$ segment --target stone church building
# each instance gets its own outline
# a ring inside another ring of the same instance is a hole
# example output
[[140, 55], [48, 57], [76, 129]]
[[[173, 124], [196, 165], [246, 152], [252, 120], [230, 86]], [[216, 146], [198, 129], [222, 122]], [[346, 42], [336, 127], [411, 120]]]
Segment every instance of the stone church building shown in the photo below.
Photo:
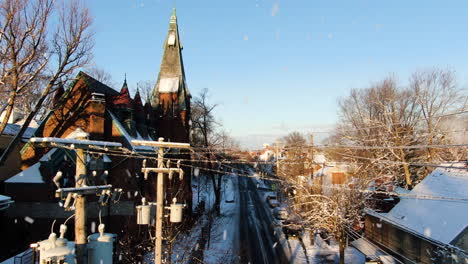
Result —
[[[89, 140], [120, 142], [124, 149], [135, 154], [131, 156], [112, 153], [89, 152], [86, 156], [88, 175], [95, 185], [112, 184], [114, 188], [122, 188], [124, 192], [119, 202], [102, 207], [95, 200], [90, 199], [88, 210], [88, 231], [97, 222], [100, 211], [107, 226], [107, 231], [118, 234], [121, 239], [137, 239], [138, 232], [132, 232], [135, 228], [135, 205], [141, 204], [141, 198], [146, 197], [150, 202], [155, 200], [155, 177], [144, 180], [141, 171], [143, 158], [138, 158], [138, 153], [156, 157], [155, 149], [134, 145], [130, 142], [135, 139], [156, 141], [161, 136], [167, 141], [189, 143], [190, 95], [186, 82], [175, 8], [170, 18], [168, 34], [164, 43], [164, 51], [157, 82], [150, 98], [143, 100], [138, 90], [132, 99], [126, 79], [119, 92], [96, 80], [84, 72], [80, 72], [66, 90], [60, 86], [53, 98], [54, 107], [35, 131], [32, 137], [51, 137], [66, 138], [79, 128], [89, 133]], [[73, 213], [59, 206], [59, 200], [53, 196], [57, 188], [52, 179], [59, 170], [63, 173], [62, 187], [69, 187], [74, 185], [76, 152], [72, 149], [54, 148], [38, 148], [26, 142], [20, 151], [21, 167], [15, 172], [0, 179], [0, 193], [7, 195], [16, 202], [0, 216], [0, 233], [11, 238], [7, 243], [0, 241], [0, 255], [6, 257], [25, 250], [30, 244], [48, 237], [53, 219], [57, 220], [57, 226]], [[168, 193], [166, 203], [170, 203], [175, 196], [179, 202], [186, 203], [190, 209], [192, 201], [190, 165], [186, 162], [190, 159], [190, 154], [173, 151], [165, 155], [170, 158], [188, 160], [182, 163], [185, 173], [183, 181], [174, 179], [166, 184]], [[147, 165], [156, 166], [156, 161], [149, 160]], [[73, 232], [69, 232], [68, 238], [73, 239]], [[191, 214], [191, 209], [186, 212]]]

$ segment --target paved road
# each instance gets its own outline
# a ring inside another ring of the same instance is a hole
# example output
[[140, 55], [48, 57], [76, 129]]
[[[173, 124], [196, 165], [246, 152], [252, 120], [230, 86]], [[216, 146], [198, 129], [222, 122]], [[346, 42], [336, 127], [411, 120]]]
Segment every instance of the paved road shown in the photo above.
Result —
[[265, 207], [265, 202], [261, 199], [254, 183], [250, 178], [243, 177], [239, 177], [240, 223], [240, 255], [241, 263], [264, 264], [288, 263], [285, 259], [280, 245], [275, 244], [276, 240], [271, 225], [273, 219], [271, 215]]

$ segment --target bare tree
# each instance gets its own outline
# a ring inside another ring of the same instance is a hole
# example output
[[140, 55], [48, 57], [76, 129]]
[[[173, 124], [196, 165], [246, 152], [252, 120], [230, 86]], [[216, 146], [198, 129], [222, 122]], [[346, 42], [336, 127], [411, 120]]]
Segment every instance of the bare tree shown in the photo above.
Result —
[[153, 90], [156, 84], [156, 81], [152, 80], [147, 80], [145, 81], [139, 81], [137, 84], [137, 88], [139, 89], [142, 100], [145, 100], [151, 102], [151, 98]]
[[220, 129], [220, 131], [214, 133], [214, 134], [211, 138], [211, 145], [218, 148], [223, 149], [236, 150], [240, 150], [240, 145], [238, 141], [236, 140], [231, 136], [229, 134], [226, 130], [222, 129]]
[[217, 161], [220, 157], [217, 152], [215, 143], [217, 138], [216, 129], [219, 125], [214, 116], [214, 110], [218, 105], [209, 102], [209, 90], [205, 88], [200, 93], [193, 101], [191, 106], [192, 138], [192, 144], [203, 148], [204, 150], [199, 154], [206, 159], [214, 161], [205, 165], [210, 167], [209, 175], [211, 179], [215, 195], [215, 208], [217, 215], [220, 215], [221, 194], [222, 174], [214, 172], [220, 170], [221, 165]]
[[196, 145], [202, 146], [206, 148], [211, 147], [211, 137], [215, 134], [215, 129], [219, 124], [215, 119], [213, 114], [215, 109], [218, 105], [216, 104], [211, 104], [209, 101], [209, 90], [205, 87], [200, 93], [193, 101], [191, 107], [192, 136], [192, 142]]
[[53, 7], [53, 1], [49, 0], [34, 1], [22, 0], [18, 1], [8, 0], [0, 4], [0, 17], [3, 30], [0, 41], [1, 51], [1, 78], [0, 83], [2, 87], [2, 91], [8, 93], [8, 99], [6, 103], [6, 113], [0, 125], [0, 133], [3, 133], [14, 107], [17, 97], [23, 93], [28, 93], [36, 82], [41, 76], [48, 63], [48, 49], [46, 36], [47, 32], [47, 25], [51, 15]]
[[[58, 86], [59, 82], [68, 80], [75, 70], [87, 64], [91, 58], [91, 51], [93, 47], [93, 34], [90, 30], [92, 20], [87, 8], [77, 1], [68, 1], [56, 7], [52, 4], [56, 1], [50, 0], [42, 0], [36, 1], [24, 0], [20, 1], [8, 0], [3, 3], [8, 3], [6, 11], [20, 9], [21, 11], [10, 12], [5, 14], [17, 17], [19, 24], [31, 25], [36, 24], [42, 26], [44, 23], [44, 29], [40, 31], [41, 44], [45, 47], [40, 50], [37, 61], [32, 64], [37, 67], [27, 66], [24, 72], [30, 79], [26, 79], [26, 83], [32, 83], [40, 77], [45, 78], [45, 86], [41, 90], [40, 95], [34, 105], [31, 112], [29, 112], [19, 132], [10, 143], [0, 158], [0, 164], [4, 163], [7, 157], [14, 147], [20, 140], [32, 120], [40, 110], [44, 102], [53, 90]], [[46, 30], [47, 22], [50, 18], [52, 9], [56, 8], [58, 17], [57, 28], [52, 31]], [[43, 14], [33, 23], [22, 17], [26, 13]], [[20, 48], [26, 44], [20, 41], [18, 47]], [[12, 108], [15, 100], [11, 100]], [[13, 69], [19, 69], [16, 65]], [[32, 67], [35, 71], [29, 71]], [[51, 36], [47, 32], [52, 32]], [[35, 35], [34, 38], [40, 38]]]
[[[431, 70], [422, 71], [414, 73], [410, 80], [410, 88], [414, 93], [416, 103], [421, 111], [421, 118], [423, 122], [422, 128], [426, 133], [425, 143], [430, 146], [436, 144], [444, 144], [443, 136], [447, 135], [442, 126], [443, 117], [440, 117], [451, 111], [464, 109], [462, 104], [466, 99], [461, 96], [460, 91], [455, 84], [455, 79], [453, 71], [437, 69], [429, 69]], [[440, 161], [436, 149], [429, 147], [427, 149], [427, 161]]]
[[287, 148], [301, 148], [306, 146], [307, 142], [303, 134], [299, 133], [301, 132], [294, 131], [283, 137], [283, 139], [282, 139], [285, 143]]
[[284, 149], [285, 156], [281, 163], [280, 171], [278, 174], [280, 177], [294, 181], [298, 181], [298, 176], [305, 176], [305, 165], [308, 153], [307, 142], [303, 134], [296, 131], [294, 131], [283, 137], [281, 141], [284, 142]]
[[301, 217], [302, 223], [306, 228], [311, 229], [313, 234], [318, 231], [330, 235], [324, 239], [334, 238], [339, 244], [340, 264], [345, 264], [345, 252], [347, 232], [351, 232], [360, 222], [365, 199], [359, 189], [363, 187], [355, 182], [352, 187], [341, 187], [336, 189], [332, 189], [329, 195], [318, 194], [310, 192], [310, 188], [305, 188], [301, 185], [296, 185], [297, 188], [303, 189], [293, 203], [293, 209], [295, 213]]
[[[420, 143], [415, 128], [419, 112], [412, 93], [406, 89], [398, 89], [395, 77], [389, 77], [367, 89], [352, 90], [349, 96], [339, 102], [339, 108], [341, 120], [335, 135], [336, 142], [346, 145], [377, 146], [382, 148], [376, 149], [368, 149], [328, 150], [337, 152], [348, 161], [366, 163], [360, 174], [367, 177], [371, 180], [376, 177], [390, 175], [396, 175], [396, 181], [405, 182], [407, 186], [412, 186], [412, 173], [407, 163], [413, 155], [410, 151], [394, 147]], [[396, 162], [384, 164], [374, 161], [383, 159]], [[397, 177], [404, 174], [404, 178]]]
[[98, 81], [110, 87], [114, 87], [115, 85], [115, 83], [113, 79], [111, 74], [103, 69], [95, 65], [93, 65], [93, 66], [86, 69], [86, 72], [92, 77]]

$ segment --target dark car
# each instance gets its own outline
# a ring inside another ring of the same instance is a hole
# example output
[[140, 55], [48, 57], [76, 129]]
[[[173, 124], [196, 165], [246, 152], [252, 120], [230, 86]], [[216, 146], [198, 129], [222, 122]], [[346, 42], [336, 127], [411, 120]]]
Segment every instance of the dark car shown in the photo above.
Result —
[[302, 226], [298, 221], [289, 219], [290, 220], [284, 220], [283, 223], [283, 233], [287, 236], [300, 236], [303, 232], [304, 230]]

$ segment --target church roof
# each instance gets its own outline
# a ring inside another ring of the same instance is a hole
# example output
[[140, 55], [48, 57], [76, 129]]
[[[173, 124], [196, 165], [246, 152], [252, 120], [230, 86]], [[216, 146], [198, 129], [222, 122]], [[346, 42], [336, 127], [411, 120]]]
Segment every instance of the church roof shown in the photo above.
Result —
[[113, 97], [112, 102], [113, 106], [117, 108], [124, 108], [133, 109], [132, 104], [133, 104], [132, 101], [126, 80], [125, 80], [121, 90], [119, 94]]
[[69, 85], [70, 89], [74, 87], [75, 82], [82, 78], [84, 79], [90, 92], [95, 93], [99, 93], [103, 94], [107, 96], [115, 96], [119, 94], [117, 91], [110, 87], [102, 83], [85, 73], [80, 71], [75, 80], [72, 84]]
[[136, 117], [140, 117], [144, 118], [145, 114], [145, 111], [142, 102], [141, 98], [138, 87], [133, 100], [134, 102], [134, 109], [136, 116]]

